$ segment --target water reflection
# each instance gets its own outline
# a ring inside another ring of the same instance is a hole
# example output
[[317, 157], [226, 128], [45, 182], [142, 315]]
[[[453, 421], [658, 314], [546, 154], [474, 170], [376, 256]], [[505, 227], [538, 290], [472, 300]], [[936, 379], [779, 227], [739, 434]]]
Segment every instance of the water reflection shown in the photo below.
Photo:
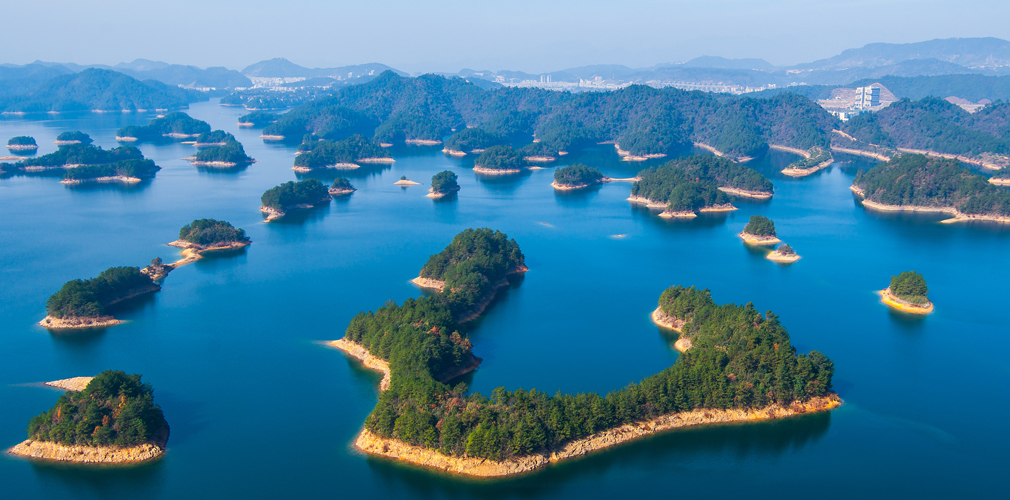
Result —
[[166, 481], [165, 459], [134, 465], [99, 466], [93, 465], [79, 465], [55, 462], [31, 462], [31, 468], [42, 484], [49, 485], [48, 490], [55, 484], [62, 486], [61, 491], [73, 491], [76, 498], [93, 498], [97, 499], [116, 498], [155, 498], [162, 492]]

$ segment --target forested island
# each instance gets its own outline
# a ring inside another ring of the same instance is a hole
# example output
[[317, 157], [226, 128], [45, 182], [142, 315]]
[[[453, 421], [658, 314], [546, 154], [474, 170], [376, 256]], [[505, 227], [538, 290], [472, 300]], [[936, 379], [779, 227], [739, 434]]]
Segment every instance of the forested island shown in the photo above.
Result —
[[116, 134], [116, 140], [122, 142], [151, 141], [162, 141], [167, 138], [176, 139], [194, 138], [202, 134], [211, 132], [211, 126], [206, 122], [191, 117], [183, 112], [173, 112], [153, 120], [146, 126], [131, 125], [119, 129]]
[[231, 134], [221, 131], [214, 131], [223, 133], [218, 135], [206, 134], [201, 134], [207, 141], [219, 138], [223, 141], [214, 145], [210, 143], [202, 143], [203, 149], [199, 150], [196, 155], [192, 157], [191, 164], [199, 167], [230, 168], [242, 165], [247, 165], [256, 161], [245, 153], [243, 146]]
[[594, 167], [589, 167], [583, 164], [576, 164], [569, 166], [561, 167], [555, 170], [554, 175], [554, 179], [551, 185], [554, 189], [563, 191], [579, 189], [595, 185], [602, 184], [606, 179], [600, 171]]
[[[663, 293], [659, 305], [664, 317], [676, 323], [688, 346], [674, 365], [661, 372], [603, 396], [591, 393], [549, 395], [535, 389], [510, 391], [498, 387], [489, 396], [466, 392], [465, 385], [448, 386], [446, 373], [457, 373], [472, 363], [472, 345], [450, 311], [458, 288], [447, 282], [440, 294], [406, 301], [402, 307], [390, 302], [375, 312], [356, 315], [337, 347], [367, 361], [368, 366], [387, 372], [378, 402], [357, 439], [356, 446], [366, 452], [465, 475], [491, 477], [528, 472], [554, 463], [658, 432], [691, 425], [776, 418], [837, 408], [842, 401], [832, 392], [833, 362], [821, 353], [797, 354], [777, 316], [759, 314], [752, 305], [715, 305], [708, 291], [675, 287]], [[478, 268], [482, 259], [450, 260], [444, 276], [456, 275], [458, 268]], [[510, 265], [504, 257], [507, 250], [500, 247], [487, 255], [497, 257], [499, 273]], [[478, 275], [478, 282], [489, 283], [494, 277]]]
[[159, 266], [161, 260], [156, 264], [152, 263], [149, 275], [155, 280], [162, 278], [171, 270], [183, 265], [200, 259], [204, 253], [218, 251], [239, 249], [251, 244], [251, 240], [242, 229], [236, 228], [228, 222], [211, 219], [198, 219], [180, 228], [179, 238], [167, 245], [183, 249], [183, 259], [171, 264]]
[[877, 293], [881, 294], [882, 302], [895, 309], [912, 314], [927, 314], [933, 312], [934, 306], [927, 296], [929, 291], [924, 277], [916, 271], [905, 271], [896, 276], [892, 276], [889, 287]]
[[787, 264], [795, 262], [801, 258], [790, 245], [783, 243], [774, 250], [769, 253], [766, 257], [768, 259], [780, 263]]
[[639, 175], [639, 180], [632, 187], [630, 201], [653, 208], [664, 208], [660, 216], [666, 218], [694, 218], [697, 212], [711, 212], [736, 210], [730, 202], [730, 195], [752, 198], [765, 199], [772, 196], [773, 184], [756, 171], [723, 158], [712, 156], [690, 156], [672, 160], [661, 167], [643, 170]]
[[33, 158], [27, 158], [7, 166], [10, 172], [30, 173], [57, 170], [65, 170], [63, 183], [70, 185], [88, 182], [113, 182], [134, 183], [154, 177], [160, 168], [151, 160], [145, 158], [138, 148], [126, 146], [105, 150], [98, 146], [77, 142], [61, 146], [55, 152]]
[[524, 168], [528, 168], [526, 163], [521, 154], [510, 146], [498, 145], [489, 147], [482, 152], [475, 161], [475, 165], [472, 169], [479, 174], [490, 175], [507, 175], [520, 173]]
[[986, 177], [971, 172], [955, 160], [944, 159], [915, 154], [904, 154], [887, 162], [858, 173], [851, 188], [856, 195], [862, 199], [862, 204], [871, 209], [885, 211], [905, 211], [946, 213], [955, 216], [943, 222], [980, 220], [1010, 223], [1010, 194], [1006, 190], [991, 184]]
[[208, 100], [204, 92], [185, 89], [153, 80], [140, 81], [120, 72], [106, 69], [89, 68], [75, 73], [58, 75], [17, 92], [0, 94], [0, 112], [21, 114], [32, 113], [93, 112], [156, 111], [185, 108], [189, 103]]
[[17, 136], [10, 139], [7, 144], [7, 149], [11, 151], [34, 151], [38, 149], [38, 146], [35, 139], [29, 136]]
[[93, 143], [93, 141], [88, 134], [80, 131], [70, 131], [59, 134], [54, 142], [58, 147], [81, 144], [82, 145], [89, 145]]
[[299, 182], [289, 181], [268, 190], [261, 196], [262, 205], [260, 210], [269, 216], [264, 222], [269, 222], [285, 215], [292, 210], [309, 208], [330, 202], [331, 200], [327, 187], [318, 180], [314, 179], [307, 179]]
[[160, 457], [165, 451], [170, 431], [161, 409], [154, 401], [152, 385], [142, 382], [139, 374], [128, 375], [124, 372], [109, 370], [94, 376], [81, 391], [69, 390], [62, 394], [53, 408], [31, 419], [28, 426], [28, 439], [8, 450], [11, 454], [37, 459], [95, 464], [116, 464], [142, 462]]
[[199, 134], [196, 138], [192, 146], [199, 148], [206, 148], [216, 146], [222, 146], [230, 142], [237, 141], [233, 135], [223, 130], [212, 130], [212, 131]]
[[356, 189], [347, 178], [341, 177], [337, 177], [327, 191], [332, 196], [341, 196], [348, 195], [356, 191]]
[[431, 187], [427, 196], [433, 199], [440, 199], [453, 193], [461, 189], [457, 182], [458, 178], [456, 174], [447, 170], [438, 173], [433, 176], [431, 182]]
[[239, 117], [238, 122], [238, 126], [243, 127], [255, 128], [264, 127], [277, 121], [279, 115], [272, 113], [260, 111], [256, 111]]
[[160, 290], [160, 286], [155, 283], [137, 267], [111, 267], [94, 278], [87, 280], [76, 279], [65, 283], [58, 292], [49, 297], [46, 304], [47, 316], [38, 324], [48, 329], [65, 329], [103, 327], [115, 325], [122, 322], [107, 314], [106, 308], [121, 301]]
[[293, 169], [297, 172], [309, 172], [315, 169], [330, 168], [342, 170], [350, 170], [360, 168], [359, 163], [373, 163], [390, 164], [394, 162], [390, 154], [376, 142], [360, 134], [354, 134], [346, 139], [338, 141], [321, 139], [313, 135], [306, 136], [298, 149], [299, 153], [295, 159]]
[[754, 215], [750, 217], [748, 224], [738, 236], [743, 239], [745, 243], [753, 245], [774, 245], [780, 243], [772, 220], [762, 215]]

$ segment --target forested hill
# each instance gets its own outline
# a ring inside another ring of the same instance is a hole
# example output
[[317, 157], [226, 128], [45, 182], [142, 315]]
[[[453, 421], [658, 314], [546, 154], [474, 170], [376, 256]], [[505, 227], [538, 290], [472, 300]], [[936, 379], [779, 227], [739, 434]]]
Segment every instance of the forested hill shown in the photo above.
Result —
[[12, 94], [0, 94], [0, 111], [13, 112], [45, 112], [52, 111], [63, 112], [99, 110], [104, 111], [175, 109], [187, 107], [189, 103], [207, 99], [202, 93], [183, 89], [152, 80], [140, 81], [118, 72], [100, 69], [87, 69], [79, 73], [67, 74], [54, 77], [24, 93]]
[[890, 205], [941, 208], [952, 207], [965, 214], [1001, 217], [1010, 216], [1010, 192], [989, 183], [985, 177], [968, 171], [956, 160], [932, 158], [921, 155], [903, 155], [898, 158], [876, 166], [868, 171], [858, 173], [853, 185], [862, 191], [866, 200]]
[[572, 150], [605, 141], [614, 141], [633, 154], [665, 153], [701, 141], [733, 156], [753, 156], [764, 152], [770, 142], [805, 149], [816, 145], [827, 146], [838, 121], [815, 103], [803, 97], [785, 94], [768, 99], [753, 99], [636, 85], [612, 92], [591, 92], [576, 94], [528, 88], [482, 89], [461, 79], [427, 75], [409, 79], [387, 71], [371, 82], [341, 89], [333, 96], [307, 103], [286, 114], [263, 131], [267, 135], [282, 135], [293, 142], [310, 132], [328, 139], [341, 139], [355, 132], [373, 136], [381, 142], [401, 142], [408, 139], [442, 140], [454, 132], [462, 134], [466, 127], [487, 128], [482, 147], [505, 143], [515, 136], [537, 137], [543, 155]]

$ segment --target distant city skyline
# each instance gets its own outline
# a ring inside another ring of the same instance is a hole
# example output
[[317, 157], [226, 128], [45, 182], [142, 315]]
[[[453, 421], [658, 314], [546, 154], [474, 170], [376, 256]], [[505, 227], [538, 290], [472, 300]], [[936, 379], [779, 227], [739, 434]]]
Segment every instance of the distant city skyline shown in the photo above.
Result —
[[[182, 0], [156, 5], [128, 3], [121, 0], [98, 0], [86, 3], [43, 0], [6, 5], [7, 19], [17, 19], [0, 32], [0, 44], [6, 48], [2, 63], [24, 64], [37, 60], [86, 64], [115, 64], [140, 58], [202, 67], [221, 66], [239, 70], [252, 63], [280, 56], [305, 67], [333, 67], [377, 61], [410, 73], [473, 70], [516, 70], [535, 74], [594, 64], [619, 64], [636, 68], [683, 61], [705, 55], [733, 58], [762, 58], [780, 67], [834, 56], [844, 50], [876, 42], [907, 43], [940, 38], [990, 36], [1010, 40], [1010, 28], [1005, 22], [1010, 6], [994, 0], [978, 0], [953, 3], [933, 0], [803, 2], [796, 0], [719, 0], [703, 3], [639, 1], [613, 2], [563, 0], [546, 4], [523, 0], [494, 5], [453, 0], [432, 5], [400, 0], [379, 0], [367, 3], [334, 3], [306, 0], [281, 3], [258, 0], [210, 3]], [[44, 25], [45, 36], [40, 36], [39, 23]]]

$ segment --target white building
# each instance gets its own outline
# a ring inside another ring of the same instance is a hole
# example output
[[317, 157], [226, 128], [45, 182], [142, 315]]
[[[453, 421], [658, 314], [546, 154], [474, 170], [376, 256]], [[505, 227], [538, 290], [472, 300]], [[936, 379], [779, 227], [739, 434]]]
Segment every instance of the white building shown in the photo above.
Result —
[[853, 107], [857, 109], [865, 109], [881, 105], [880, 104], [880, 87], [874, 87], [860, 87], [856, 89]]

